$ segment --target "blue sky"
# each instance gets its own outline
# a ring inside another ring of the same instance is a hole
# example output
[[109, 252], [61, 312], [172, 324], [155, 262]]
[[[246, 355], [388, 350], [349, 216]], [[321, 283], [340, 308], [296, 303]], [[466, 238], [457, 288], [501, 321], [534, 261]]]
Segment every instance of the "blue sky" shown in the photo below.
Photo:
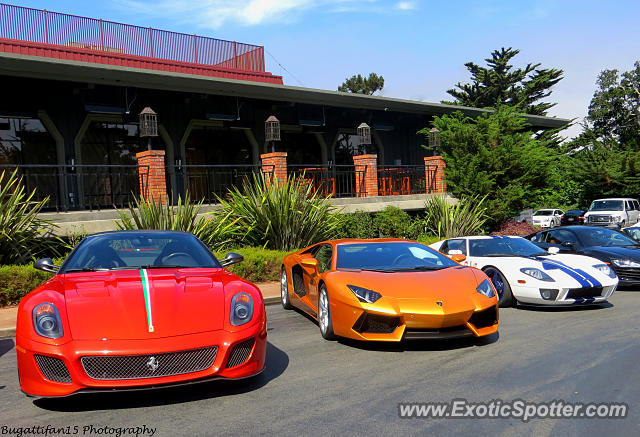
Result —
[[[594, 91], [597, 73], [606, 68], [629, 70], [640, 56], [640, 1], [542, 0], [521, 1], [335, 0], [111, 0], [93, 1], [62, 0], [50, 1], [15, 1], [21, 5], [164, 29], [244, 42], [266, 46], [267, 70], [284, 76], [285, 84], [333, 90], [352, 74], [375, 72], [385, 77], [384, 96], [436, 102], [449, 98], [445, 91], [460, 81], [468, 81], [469, 75], [464, 66], [469, 60], [480, 64], [493, 50], [505, 46], [522, 50], [513, 62], [518, 67], [530, 62], [565, 70], [565, 77], [555, 88], [549, 100], [559, 104], [549, 112], [554, 116], [579, 119], [584, 116]], [[581, 130], [577, 126], [565, 132], [570, 138]]]

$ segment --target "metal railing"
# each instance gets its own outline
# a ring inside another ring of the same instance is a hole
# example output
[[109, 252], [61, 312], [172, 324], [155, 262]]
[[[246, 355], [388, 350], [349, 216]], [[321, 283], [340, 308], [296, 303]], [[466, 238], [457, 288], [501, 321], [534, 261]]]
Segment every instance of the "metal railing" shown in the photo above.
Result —
[[313, 186], [317, 193], [323, 196], [340, 197], [360, 197], [364, 191], [365, 186], [364, 181], [366, 170], [366, 166], [359, 166], [357, 171], [355, 165], [324, 165], [311, 164], [307, 165], [288, 165], [288, 174], [305, 179]]
[[35, 193], [32, 200], [40, 201], [50, 197], [44, 209], [50, 211], [63, 211], [83, 209], [97, 209], [117, 207], [121, 208], [126, 206], [140, 195], [141, 186], [145, 190], [147, 185], [146, 176], [149, 166], [133, 165], [23, 165], [0, 164], [0, 172], [10, 173], [17, 169], [26, 193], [31, 193], [35, 188]]
[[176, 191], [171, 190], [169, 197], [173, 203], [177, 201], [178, 196], [184, 196], [187, 190], [192, 200], [197, 201], [203, 200], [205, 204], [218, 203], [218, 197], [223, 198], [228, 194], [229, 189], [236, 187], [241, 188], [245, 181], [249, 181], [254, 173], [274, 173], [272, 168], [270, 172], [265, 172], [261, 165], [198, 165], [188, 164], [167, 166], [167, 187], [171, 188], [169, 180], [174, 173], [176, 180]]
[[42, 44], [50, 44], [62, 46], [174, 61], [201, 64], [248, 71], [265, 72], [264, 47], [237, 42], [149, 28], [90, 18], [0, 3], [0, 38], [26, 41]]
[[382, 166], [378, 167], [378, 187], [380, 196], [418, 194], [432, 193], [436, 191], [436, 178], [437, 166], [411, 165], [396, 165], [394, 166]]

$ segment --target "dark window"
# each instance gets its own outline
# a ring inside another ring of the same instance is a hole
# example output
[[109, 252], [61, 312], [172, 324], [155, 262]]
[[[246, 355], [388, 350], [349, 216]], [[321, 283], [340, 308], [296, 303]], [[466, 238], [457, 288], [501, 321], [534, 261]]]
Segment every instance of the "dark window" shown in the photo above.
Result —
[[467, 255], [466, 244], [466, 240], [462, 239], [456, 239], [452, 240], [447, 240], [448, 246], [445, 252], [443, 248], [440, 252], [449, 254], [451, 250], [458, 250], [462, 252], [462, 254]]
[[561, 245], [565, 243], [569, 243], [573, 245], [577, 243], [577, 239], [575, 235], [571, 232], [566, 230], [554, 230], [548, 232], [548, 243]]
[[318, 270], [320, 274], [331, 269], [332, 256], [333, 250], [331, 245], [324, 245], [315, 253], [315, 257], [318, 261]]

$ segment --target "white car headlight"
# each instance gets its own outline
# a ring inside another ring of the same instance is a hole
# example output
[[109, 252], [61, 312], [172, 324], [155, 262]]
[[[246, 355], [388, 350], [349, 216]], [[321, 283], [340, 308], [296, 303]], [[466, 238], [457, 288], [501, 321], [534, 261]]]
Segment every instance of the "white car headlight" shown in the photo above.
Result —
[[521, 271], [521, 272], [538, 280], [548, 282], [555, 282], [553, 278], [552, 278], [547, 274], [540, 270], [535, 268], [523, 268], [519, 270]]
[[640, 267], [640, 263], [627, 259], [612, 259], [612, 263], [619, 267], [627, 267], [636, 268]]
[[361, 287], [353, 285], [346, 285], [355, 295], [361, 302], [374, 303], [382, 297], [380, 293]]
[[478, 293], [482, 294], [490, 298], [494, 297], [495, 295], [493, 288], [489, 280], [485, 279], [480, 285], [478, 285], [476, 289]]
[[51, 303], [42, 303], [35, 307], [33, 311], [33, 321], [35, 330], [38, 335], [48, 338], [55, 339], [59, 338], [63, 336], [63, 329], [59, 313], [56, 307]]
[[253, 302], [251, 296], [246, 293], [240, 292], [234, 296], [231, 303], [230, 320], [231, 325], [235, 326], [239, 326], [247, 323], [251, 320], [253, 312]]
[[593, 267], [611, 278], [616, 278], [616, 274], [615, 273], [608, 265], [604, 264], [598, 264], [593, 266]]

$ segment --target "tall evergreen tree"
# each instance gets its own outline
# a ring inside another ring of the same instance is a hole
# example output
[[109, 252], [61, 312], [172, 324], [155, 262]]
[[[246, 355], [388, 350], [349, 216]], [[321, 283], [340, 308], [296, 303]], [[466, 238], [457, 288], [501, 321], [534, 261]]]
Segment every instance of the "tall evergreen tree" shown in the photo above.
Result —
[[456, 83], [455, 88], [447, 91], [450, 95], [454, 97], [456, 101], [446, 103], [483, 108], [495, 107], [499, 105], [511, 106], [524, 113], [536, 115], [546, 115], [547, 111], [556, 104], [540, 101], [550, 95], [552, 87], [562, 79], [563, 70], [557, 69], [540, 69], [540, 63], [534, 64], [528, 64], [523, 68], [514, 68], [509, 61], [521, 51], [511, 48], [492, 51], [491, 58], [486, 58], [487, 68], [468, 61], [465, 65], [471, 75], [471, 83]]

